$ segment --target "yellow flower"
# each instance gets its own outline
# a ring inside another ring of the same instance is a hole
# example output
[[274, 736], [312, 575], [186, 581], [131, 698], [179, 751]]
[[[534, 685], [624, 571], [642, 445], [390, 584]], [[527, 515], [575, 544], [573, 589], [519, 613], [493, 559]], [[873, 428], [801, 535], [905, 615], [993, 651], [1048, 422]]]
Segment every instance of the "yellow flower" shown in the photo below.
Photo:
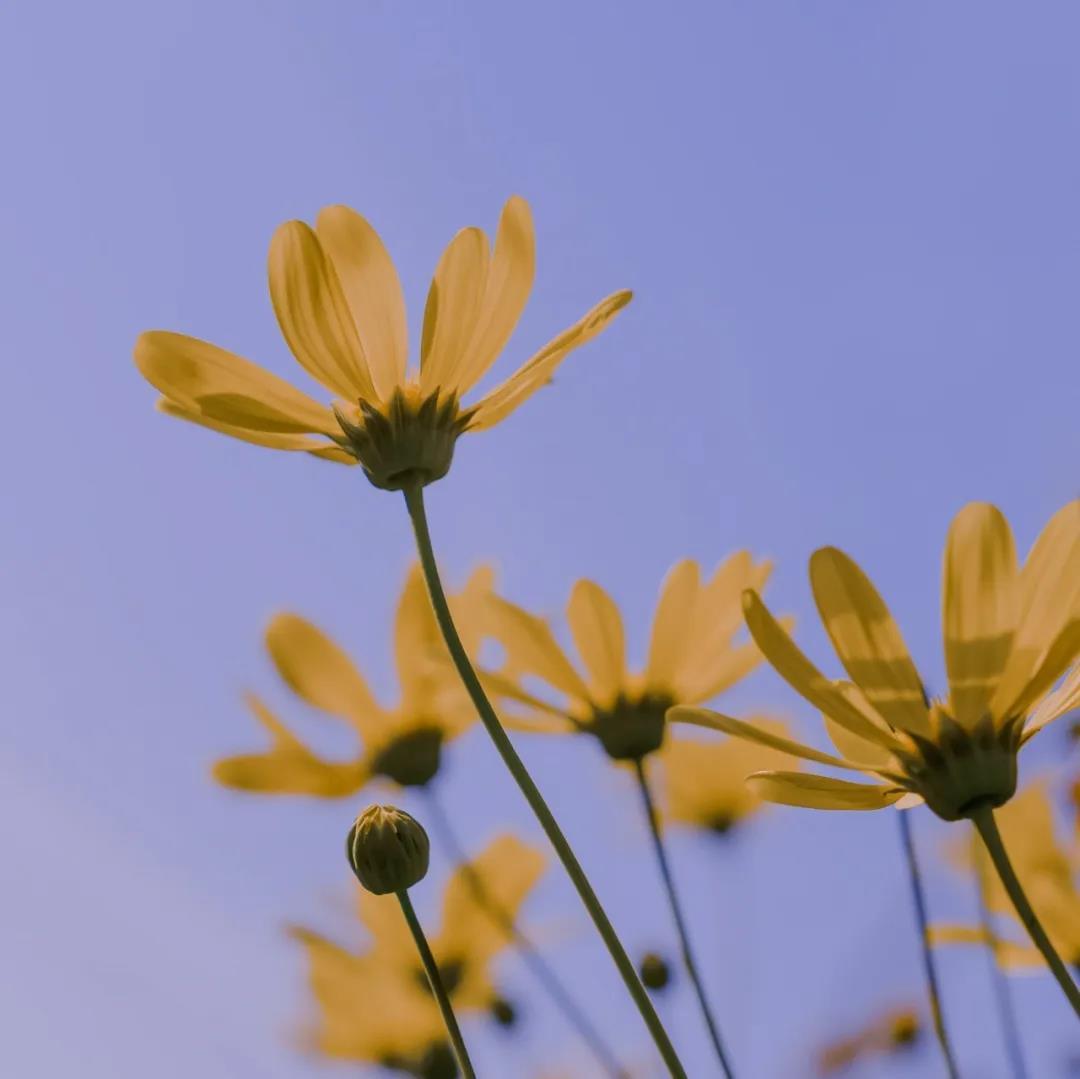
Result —
[[[1077, 874], [1080, 869], [1080, 849], [1074, 844], [1071, 849], [1062, 844], [1057, 837], [1052, 804], [1045, 782], [1037, 782], [1024, 789], [997, 814], [997, 821], [1016, 873], [1030, 902], [1056, 949], [1066, 963], [1080, 966], [1080, 891], [1077, 886]], [[936, 944], [957, 943], [980, 943], [992, 945], [1002, 966], [1011, 969], [1046, 969], [1038, 950], [1020, 941], [1007, 938], [988, 939], [982, 928], [943, 924], [931, 928], [931, 941]], [[963, 865], [967, 868], [984, 865], [978, 876], [989, 909], [996, 914], [1008, 917], [1021, 929], [1014, 908], [998, 877], [985, 866], [986, 854], [973, 835], [963, 850]]]
[[958, 820], [980, 805], [1000, 806], [1014, 795], [1018, 749], [1042, 728], [1080, 703], [1080, 677], [1075, 669], [1056, 693], [1050, 690], [1080, 653], [1080, 499], [1063, 507], [1042, 530], [1022, 568], [1018, 567], [1011, 529], [994, 506], [975, 502], [962, 509], [951, 524], [944, 559], [943, 616], [949, 696], [931, 702], [895, 623], [871, 582], [849, 557], [833, 547], [816, 551], [810, 562], [811, 584], [822, 621], [852, 682], [832, 681], [820, 673], [779, 625], [753, 590], [743, 598], [749, 632], [775, 669], [821, 712], [839, 756], [809, 748], [716, 713], [674, 714], [675, 719], [708, 719], [721, 730], [818, 763], [870, 775], [883, 782], [867, 785], [816, 775], [766, 771], [749, 778], [760, 796], [779, 803], [825, 809], [877, 809], [907, 796], [922, 799], [943, 819]]
[[335, 399], [331, 408], [249, 361], [196, 338], [163, 331], [143, 333], [135, 346], [135, 360], [142, 373], [162, 394], [161, 411], [252, 443], [362, 466], [375, 484], [389, 489], [440, 479], [448, 470], [458, 434], [493, 427], [548, 381], [568, 353], [597, 335], [631, 298], [629, 291], [615, 292], [536, 353], [514, 375], [470, 406], [459, 401], [486, 373], [506, 345], [526, 305], [534, 277], [534, 232], [526, 200], [513, 196], [503, 208], [493, 252], [483, 229], [463, 228], [448, 245], [435, 270], [424, 314], [418, 373], [409, 373], [405, 304], [395, 268], [377, 233], [363, 217], [345, 206], [330, 206], [319, 213], [314, 230], [302, 221], [288, 221], [274, 233], [269, 254], [269, 290], [279, 326], [294, 357]]
[[916, 1043], [921, 1035], [921, 1023], [917, 1012], [909, 1007], [899, 1007], [891, 1010], [873, 1020], [861, 1030], [850, 1036], [838, 1040], [825, 1047], [818, 1055], [818, 1073], [826, 1076], [845, 1071], [852, 1065], [869, 1057], [902, 1052]]
[[[296, 794], [332, 798], [352, 795], [376, 777], [399, 786], [423, 786], [438, 773], [443, 743], [460, 735], [474, 722], [477, 715], [452, 668], [434, 618], [418, 565], [409, 572], [398, 606], [394, 635], [401, 696], [396, 708], [386, 709], [377, 702], [359, 671], [342, 649], [314, 625], [295, 614], [280, 614], [271, 621], [266, 633], [266, 647], [285, 684], [305, 703], [352, 726], [362, 745], [357, 758], [345, 762], [327, 761], [310, 750], [253, 694], [246, 699], [255, 716], [271, 735], [271, 748], [266, 752], [229, 757], [216, 763], [212, 774], [225, 786], [271, 794]], [[451, 598], [466, 647], [472, 651], [479, 647], [484, 600], [492, 586], [493, 574], [486, 568], [475, 571], [460, 594]]]
[[[357, 888], [358, 917], [371, 939], [369, 947], [357, 954], [308, 929], [295, 928], [290, 932], [306, 949], [311, 987], [319, 1014], [309, 1040], [322, 1053], [332, 1057], [380, 1063], [417, 1071], [415, 1064], [443, 1042], [445, 1032], [437, 1006], [428, 989], [423, 968], [395, 895], [378, 896]], [[442, 905], [442, 928], [428, 940], [456, 1013], [482, 1012], [490, 1014], [500, 998], [494, 978], [493, 965], [512, 941], [508, 930], [544, 870], [545, 857], [535, 848], [508, 834], [494, 839], [476, 858], [453, 872], [445, 888]], [[478, 902], [478, 885], [489, 905]], [[491, 908], [500, 911], [504, 917], [492, 917]]]
[[[574, 585], [565, 614], [585, 672], [580, 672], [559, 645], [547, 621], [499, 597], [491, 596], [492, 633], [506, 648], [507, 664], [503, 672], [486, 672], [485, 677], [493, 692], [528, 707], [528, 712], [511, 720], [520, 729], [558, 733], [592, 733], [615, 761], [637, 761], [660, 747], [665, 735], [665, 711], [675, 703], [694, 704], [711, 698], [743, 679], [762, 659], [754, 644], [733, 642], [742, 621], [738, 598], [745, 587], [762, 587], [772, 570], [769, 562], [754, 563], [749, 553], [742, 550], [725, 561], [708, 581], [702, 581], [698, 565], [689, 559], [675, 565], [665, 579], [654, 619], [645, 670], [634, 672], [627, 670], [623, 623], [616, 604], [599, 585], [584, 579]], [[562, 699], [559, 703], [546, 702], [521, 686], [521, 676], [536, 676]], [[694, 717], [690, 720], [711, 728], [712, 722]]]

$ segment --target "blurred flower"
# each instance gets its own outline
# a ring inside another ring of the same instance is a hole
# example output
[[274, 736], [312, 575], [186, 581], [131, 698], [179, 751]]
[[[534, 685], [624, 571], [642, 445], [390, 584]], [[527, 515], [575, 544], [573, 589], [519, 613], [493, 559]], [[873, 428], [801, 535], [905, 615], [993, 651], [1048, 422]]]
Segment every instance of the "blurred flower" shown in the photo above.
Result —
[[[268, 752], [227, 757], [214, 765], [213, 776], [225, 786], [268, 794], [298, 794], [329, 798], [351, 796], [372, 779], [382, 779], [399, 786], [423, 786], [437, 774], [444, 742], [465, 732], [477, 716], [450, 663], [417, 565], [409, 573], [398, 606], [394, 635], [401, 698], [394, 709], [385, 709], [377, 702], [356, 667], [340, 647], [315, 626], [293, 613], [274, 617], [266, 632], [266, 648], [284, 682], [306, 703], [351, 725], [363, 745], [356, 759], [344, 762], [327, 761], [313, 753], [254, 694], [247, 697], [251, 710], [273, 738]], [[467, 649], [479, 648], [485, 596], [490, 592], [493, 579], [491, 569], [483, 568], [473, 573], [462, 591], [450, 599]]]
[[597, 335], [632, 296], [624, 290], [608, 297], [528, 360], [513, 376], [469, 407], [458, 402], [485, 374], [508, 342], [526, 304], [534, 277], [534, 236], [530, 210], [524, 199], [513, 196], [503, 208], [493, 253], [483, 229], [461, 229], [446, 249], [435, 270], [424, 315], [418, 374], [409, 375], [405, 303], [396, 270], [378, 235], [364, 218], [344, 205], [321, 210], [314, 230], [302, 221], [289, 221], [275, 231], [269, 254], [269, 291], [280, 329], [298, 363], [336, 399], [332, 409], [250, 361], [201, 340], [161, 330], [142, 334], [135, 345], [135, 360], [144, 377], [161, 392], [160, 410], [251, 443], [361, 465], [375, 484], [396, 490], [411, 479], [429, 483], [447, 473], [458, 434], [495, 426], [549, 380], [565, 356]]
[[[309, 982], [317, 1007], [317, 1021], [306, 1038], [312, 1048], [329, 1057], [381, 1064], [427, 1077], [440, 1056], [446, 1033], [411, 936], [395, 895], [378, 896], [358, 888], [358, 917], [372, 939], [365, 951], [355, 953], [310, 930], [296, 927], [290, 934], [303, 945], [308, 959]], [[496, 838], [473, 860], [453, 872], [444, 890], [441, 931], [430, 937], [430, 945], [456, 1013], [492, 1013], [503, 998], [494, 982], [493, 965], [512, 941], [506, 926], [479, 903], [468, 874], [473, 872], [501, 909], [514, 918], [544, 870], [544, 857], [538, 850], [509, 834]]]
[[671, 971], [669, 963], [660, 955], [654, 952], [648, 952], [642, 958], [639, 965], [639, 974], [643, 983], [649, 991], [658, 992], [667, 988], [671, 980]]
[[812, 774], [762, 772], [750, 778], [760, 796], [780, 803], [824, 809], [877, 809], [914, 794], [947, 821], [962, 818], [976, 805], [1002, 806], [1015, 792], [1018, 749], [1041, 729], [1080, 704], [1080, 666], [1074, 668], [1056, 692], [1050, 690], [1080, 653], [1080, 499], [1064, 506], [1043, 529], [1022, 568], [1018, 568], [1011, 530], [1002, 514], [989, 504], [970, 503], [953, 520], [945, 553], [943, 594], [945, 655], [950, 687], [948, 699], [930, 702], [895, 622], [871, 582], [848, 556], [833, 547], [816, 551], [810, 562], [811, 583], [822, 621], [852, 682], [830, 681], [817, 670], [767, 610], [755, 590], [743, 597], [749, 632], [778, 672], [821, 712], [840, 757], [781, 739], [751, 725], [714, 713], [676, 710], [672, 719], [708, 719], [719, 729], [812, 761], [871, 775], [885, 783], [859, 784]]
[[823, 1048], [818, 1056], [818, 1073], [825, 1076], [834, 1075], [869, 1057], [903, 1052], [916, 1043], [921, 1035], [921, 1025], [917, 1011], [908, 1007], [893, 1009], [874, 1020], [854, 1035], [837, 1040]]
[[[589, 733], [596, 737], [610, 757], [619, 761], [638, 761], [661, 747], [665, 733], [665, 712], [673, 703], [692, 704], [712, 698], [742, 679], [762, 661], [755, 644], [732, 642], [742, 622], [738, 598], [745, 587], [763, 587], [772, 569], [768, 561], [755, 564], [747, 551], [730, 556], [706, 582], [701, 580], [698, 564], [688, 559], [673, 567], [663, 585], [653, 624], [646, 668], [639, 673], [627, 670], [623, 624], [616, 604], [600, 586], [586, 579], [575, 583], [565, 614], [585, 672], [583, 676], [557, 642], [547, 621], [493, 594], [490, 600], [493, 633], [507, 650], [505, 671], [484, 673], [491, 691], [528, 708], [511, 723], [521, 730], [555, 733]], [[562, 698], [562, 703], [547, 702], [524, 689], [521, 678], [534, 675]], [[694, 717], [693, 721], [709, 727], [712, 723]]]
[[[1080, 967], [1080, 891], [1077, 886], [1077, 876], [1080, 869], [1080, 846], [1062, 844], [1056, 833], [1052, 803], [1045, 781], [1028, 785], [997, 814], [998, 825], [1009, 851], [1013, 867], [1034, 909], [1056, 949], [1066, 963]], [[942, 925], [931, 928], [931, 940], [934, 944], [979, 943], [992, 946], [1002, 967], [1009, 969], [1046, 969], [1039, 951], [1022, 942], [1000, 937], [990, 940], [982, 928], [956, 925]], [[977, 875], [990, 911], [1007, 918], [1022, 930], [1008, 896], [996, 875], [981, 871]], [[973, 834], [961, 850], [961, 864], [970, 871], [987, 856]]]

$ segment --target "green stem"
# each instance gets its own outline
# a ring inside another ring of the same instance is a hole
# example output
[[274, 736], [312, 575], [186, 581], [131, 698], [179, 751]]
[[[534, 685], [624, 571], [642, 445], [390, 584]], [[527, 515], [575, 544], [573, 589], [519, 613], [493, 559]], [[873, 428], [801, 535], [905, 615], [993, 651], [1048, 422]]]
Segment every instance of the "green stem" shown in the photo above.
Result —
[[436, 962], [406, 889], [396, 893], [403, 913], [417, 947], [427, 978], [443, 1019], [462, 1079], [477, 1079], [447, 992], [444, 985]]
[[510, 938], [524, 963], [552, 1000], [569, 1025], [575, 1030], [594, 1055], [601, 1068], [615, 1079], [628, 1079], [628, 1074], [619, 1063], [614, 1053], [588, 1019], [583, 1006], [577, 1002], [525, 933], [519, 928], [510, 914], [493, 899], [480, 876], [467, 859], [438, 797], [430, 785], [423, 789], [429, 805], [429, 819], [438, 833], [440, 841], [457, 865], [477, 901]]
[[686, 1072], [631, 962], [586, 875], [530, 774], [514, 748], [484, 690], [457, 632], [442, 585], [435, 560], [420, 486], [408, 486], [403, 491], [414, 530], [417, 548], [435, 615], [453, 662], [487, 732], [552, 845], [609, 952], [670, 1074], [675, 1079], [686, 1079]]
[[1009, 985], [1000, 965], [1000, 945], [986, 897], [986, 876], [982, 851], [975, 850], [976, 885], [981, 927], [987, 943], [990, 960], [991, 976], [1004, 1041], [1014, 1079], [1026, 1079], [1026, 1070], [1017, 1020]]
[[968, 814], [976, 827], [1000, 879], [1013, 905], [1018, 917], [1047, 963], [1075, 1012], [1080, 1018], [1080, 990], [1070, 976], [1065, 965], [1052, 944], [1034, 910], [1031, 906], [1010, 862], [990, 806], [984, 803], [976, 806]]
[[713, 1015], [691, 946], [686, 922], [678, 896], [663, 840], [656, 808], [648, 782], [644, 761], [639, 759], [633, 763], [658, 865], [679, 939], [683, 962], [691, 981], [718, 1060], [725, 1076], [733, 1079], [733, 1072], [725, 1051], [718, 1025]]
[[958, 1079], [959, 1073], [944, 1022], [939, 983], [934, 956], [929, 939], [929, 929], [925, 896], [908, 814], [911, 810], [897, 810], [897, 814], [915, 911], [932, 1021], [950, 1079]]

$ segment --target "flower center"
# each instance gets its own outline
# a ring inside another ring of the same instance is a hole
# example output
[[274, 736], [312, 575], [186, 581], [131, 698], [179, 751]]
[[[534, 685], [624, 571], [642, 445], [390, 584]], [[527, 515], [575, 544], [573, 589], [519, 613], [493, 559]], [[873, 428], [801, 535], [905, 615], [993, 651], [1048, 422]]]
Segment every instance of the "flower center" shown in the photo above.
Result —
[[646, 694], [634, 700], [620, 695], [609, 709], [596, 711], [584, 728], [597, 737], [610, 757], [616, 760], [640, 760], [661, 746], [665, 731], [665, 712], [675, 702], [667, 695]]
[[377, 753], [372, 764], [372, 769], [375, 774], [383, 776], [403, 787], [425, 786], [436, 774], [441, 762], [441, 749], [444, 736], [442, 730], [432, 726], [422, 726], [396, 737]]
[[[438, 963], [439, 973], [448, 996], [452, 997], [463, 981], [465, 970], [465, 964], [463, 960], [456, 958], [451, 958]], [[413, 972], [415, 978], [419, 985], [430, 995], [431, 991], [423, 966], [417, 966]]]

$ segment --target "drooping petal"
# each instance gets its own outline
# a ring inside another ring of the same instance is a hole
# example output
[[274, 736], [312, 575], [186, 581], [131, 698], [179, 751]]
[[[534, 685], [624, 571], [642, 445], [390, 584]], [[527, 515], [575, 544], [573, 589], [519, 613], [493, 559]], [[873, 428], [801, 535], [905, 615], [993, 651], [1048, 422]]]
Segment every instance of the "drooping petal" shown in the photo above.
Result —
[[748, 591], [743, 595], [743, 607], [747, 625], [752, 637], [771, 664], [792, 687], [820, 710], [863, 739], [885, 746], [891, 750], [898, 746], [894, 736], [871, 721], [848, 701], [842, 692], [811, 663], [764, 605], [756, 592]]
[[1024, 733], [1025, 740], [1031, 737], [1048, 724], [1080, 708], [1080, 662], [1075, 662], [1060, 686], [1043, 698], [1026, 723]]
[[350, 721], [365, 742], [378, 740], [385, 713], [374, 698], [357, 668], [345, 652], [318, 627], [298, 615], [285, 612], [275, 616], [268, 626], [265, 639], [268, 651], [281, 677], [299, 697], [317, 709]]
[[163, 331], [150, 331], [139, 335], [134, 352], [135, 361], [144, 377], [174, 405], [212, 421], [257, 431], [284, 434], [336, 433], [339, 428], [330, 410], [288, 383], [255, 364], [207, 342], [189, 336]]
[[668, 710], [667, 717], [669, 722], [690, 724], [715, 730], [771, 748], [795, 757], [846, 770], [867, 771], [867, 765], [858, 763], [854, 760], [843, 759], [798, 743], [771, 730], [741, 721], [729, 716], [707, 709], [677, 706]]
[[680, 663], [686, 648], [686, 642], [691, 626], [691, 618], [700, 585], [700, 571], [696, 561], [686, 559], [676, 564], [665, 577], [653, 624], [645, 674], [646, 689], [659, 693], [671, 692]]
[[753, 774], [747, 780], [748, 785], [765, 800], [798, 807], [831, 810], [876, 810], [893, 804], [905, 795], [903, 790], [890, 786], [855, 783], [807, 773], [767, 771]]
[[880, 595], [862, 570], [844, 552], [832, 547], [816, 550], [810, 561], [810, 575], [813, 593], [823, 623], [840, 659], [851, 678], [861, 688], [872, 705], [893, 727], [923, 734], [929, 730], [929, 717], [922, 683], [898, 628]]
[[487, 371], [506, 345], [526, 305], [532, 286], [535, 270], [535, 243], [532, 219], [528, 204], [523, 198], [516, 196], [508, 200], [501, 214], [495, 246], [480, 308], [472, 335], [465, 349], [463, 360], [454, 383], [459, 393], [466, 393]]
[[1019, 574], [1019, 611], [1016, 630], [1007, 664], [990, 705], [992, 713], [999, 721], [1019, 713], [1016, 704], [1054, 643], [1069, 621], [1080, 620], [1080, 499], [1076, 499], [1063, 506], [1049, 521], [1036, 540]]
[[345, 399], [354, 402], [359, 399], [378, 401], [361, 343], [334, 266], [324, 252], [315, 232], [303, 221], [289, 221], [276, 230], [271, 242], [268, 264], [271, 299], [281, 331], [296, 359], [314, 378]]
[[1007, 521], [997, 508], [986, 503], [970, 503], [957, 514], [949, 529], [943, 568], [943, 622], [946, 664], [950, 689], [950, 711], [959, 724], [971, 728], [989, 713], [990, 704], [1009, 655], [1017, 619], [1017, 564], [1013, 537]]
[[469, 428], [479, 430], [489, 428], [502, 421], [531, 395], [550, 380], [554, 372], [570, 352], [597, 336], [630, 301], [632, 294], [629, 290], [613, 294], [594, 307], [577, 323], [561, 334], [537, 353], [513, 375], [479, 402]]
[[577, 648], [589, 677], [591, 695], [600, 707], [610, 706], [626, 684], [626, 674], [624, 629], [618, 607], [609, 595], [597, 584], [588, 580], [579, 580], [573, 588], [567, 609], [567, 619]]
[[[1080, 653], [1080, 621], [1072, 623], [1063, 630], [1047, 656], [1028, 684], [1027, 691], [1017, 702], [1017, 714], [1022, 714], [1037, 701], [1046, 694], [1025, 724], [1024, 741], [1029, 739], [1050, 723], [1080, 706], [1080, 662], [1075, 661]], [[1063, 668], [1072, 658], [1074, 665], [1058, 688], [1053, 693], [1048, 692], [1061, 675]]]
[[482, 229], [471, 227], [458, 231], [439, 260], [429, 291], [425, 310], [421, 354], [420, 384], [425, 395], [439, 389], [456, 393], [464, 353], [478, 322], [488, 275], [489, 259], [489, 241]]
[[[875, 769], [887, 768], [894, 763], [889, 749], [877, 742], [868, 740], [853, 733], [826, 714], [821, 713], [827, 732], [836, 749], [847, 759], [860, 761]], [[838, 681], [833, 683], [852, 705], [865, 715], [869, 722], [880, 726], [882, 721], [860, 688], [851, 682]]]
[[200, 413], [176, 404], [165, 397], [160, 397], [154, 407], [162, 413], [251, 444], [275, 449], [323, 454], [327, 451], [336, 451], [332, 459], [354, 465], [357, 461], [352, 455], [312, 435], [261, 431], [212, 419]]
[[316, 223], [316, 235], [335, 269], [365, 355], [375, 389], [381, 399], [386, 400], [405, 381], [408, 353], [406, 308], [398, 275], [392, 260], [374, 228], [357, 212], [343, 205], [325, 207], [319, 214]]

